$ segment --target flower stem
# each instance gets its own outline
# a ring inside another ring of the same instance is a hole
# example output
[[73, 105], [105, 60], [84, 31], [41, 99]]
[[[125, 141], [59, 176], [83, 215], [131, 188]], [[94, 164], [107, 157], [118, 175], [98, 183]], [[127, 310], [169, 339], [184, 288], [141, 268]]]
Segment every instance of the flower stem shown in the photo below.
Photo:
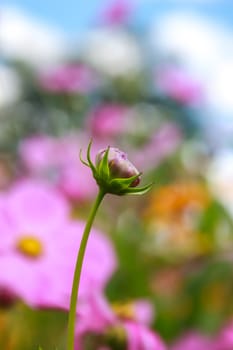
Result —
[[81, 273], [84, 257], [86, 247], [90, 231], [98, 209], [100, 204], [106, 193], [100, 189], [92, 208], [86, 224], [78, 253], [75, 269], [73, 280], [73, 282], [70, 302], [70, 306], [68, 322], [67, 345], [67, 350], [74, 350], [75, 325], [76, 317], [76, 309], [77, 305], [78, 293], [79, 286]]

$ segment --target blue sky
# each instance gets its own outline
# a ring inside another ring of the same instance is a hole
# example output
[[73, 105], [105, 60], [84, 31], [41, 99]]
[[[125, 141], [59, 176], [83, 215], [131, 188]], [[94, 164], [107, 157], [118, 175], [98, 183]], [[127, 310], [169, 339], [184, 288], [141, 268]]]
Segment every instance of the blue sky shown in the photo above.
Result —
[[[108, 1], [109, 0], [68, 0], [64, 1], [54, 0], [2, 0], [2, 4], [9, 6], [15, 6], [26, 11], [26, 12], [35, 16], [44, 21], [56, 26], [68, 34], [72, 34], [77, 33], [85, 29], [94, 22], [95, 16]], [[191, 10], [217, 20], [229, 26], [233, 27], [233, 1], [229, 0], [156, 0], [131, 0], [136, 2], [135, 12], [134, 17], [137, 23], [141, 26], [145, 26], [153, 19], [161, 14], [171, 10]]]

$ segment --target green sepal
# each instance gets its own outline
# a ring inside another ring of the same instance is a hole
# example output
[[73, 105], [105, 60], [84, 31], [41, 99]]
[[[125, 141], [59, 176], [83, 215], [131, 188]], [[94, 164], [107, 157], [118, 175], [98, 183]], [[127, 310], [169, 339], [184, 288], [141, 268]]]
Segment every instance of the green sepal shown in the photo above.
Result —
[[82, 149], [80, 149], [79, 154], [79, 158], [82, 163], [90, 168], [89, 162], [88, 164], [87, 162], [83, 160], [82, 155]]
[[122, 195], [128, 194], [141, 195], [147, 193], [151, 188], [153, 185], [153, 183], [151, 183], [143, 187], [139, 187], [138, 189], [138, 187], [134, 188], [130, 187], [126, 189], [127, 190], [123, 191], [124, 192], [120, 194]]
[[106, 151], [97, 168], [96, 167], [96, 171], [98, 178], [103, 179], [104, 182], [107, 181], [105, 182], [109, 181], [110, 174], [108, 160], [109, 151], [110, 147], [108, 147]]
[[139, 174], [132, 176], [128, 178], [115, 178], [110, 182], [109, 186], [114, 187], [118, 187], [120, 190], [120, 188], [125, 189], [129, 187], [133, 182], [135, 180], [141, 176], [142, 174], [143, 173], [139, 173]]
[[96, 173], [96, 169], [93, 163], [92, 162], [91, 158], [90, 153], [92, 143], [92, 139], [89, 143], [87, 150], [87, 159], [90, 167], [93, 173], [94, 176]]

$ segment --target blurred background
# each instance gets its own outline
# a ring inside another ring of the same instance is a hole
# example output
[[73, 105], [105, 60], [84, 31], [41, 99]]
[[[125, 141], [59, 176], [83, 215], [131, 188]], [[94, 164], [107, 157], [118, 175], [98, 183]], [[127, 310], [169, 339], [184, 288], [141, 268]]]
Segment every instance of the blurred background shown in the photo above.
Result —
[[[93, 138], [93, 159], [97, 150], [109, 145], [118, 147], [126, 152], [129, 158], [143, 174], [141, 183], [154, 182], [152, 190], [142, 197], [106, 197], [95, 225], [111, 243], [117, 258], [117, 268], [113, 271], [104, 288], [104, 295], [110, 305], [144, 299], [149, 302], [154, 313], [150, 330], [161, 337], [168, 348], [173, 350], [203, 350], [207, 348], [222, 350], [233, 350], [233, 97], [233, 3], [227, 0], [96, 0], [81, 2], [70, 0], [63, 2], [54, 1], [2, 0], [0, 7], [0, 187], [1, 191], [0, 226], [3, 233], [8, 232], [2, 222], [7, 201], [17, 187], [28, 182], [49, 187], [61, 196], [70, 206], [69, 220], [85, 220], [96, 193], [96, 186], [89, 172], [78, 158], [80, 148], [86, 149], [89, 140]], [[12, 302], [12, 288], [15, 278], [1, 277], [6, 252], [0, 247], [0, 338], [1, 350], [36, 349], [41, 345], [43, 350], [55, 348], [64, 349], [67, 313], [52, 307], [44, 308], [30, 302], [15, 288]], [[116, 333], [90, 329], [83, 337], [90, 338], [80, 349], [100, 349], [100, 344], [112, 349], [157, 350], [149, 347], [132, 347]], [[18, 266], [9, 261], [9, 270], [17, 270]], [[125, 314], [116, 312], [119, 322]]]

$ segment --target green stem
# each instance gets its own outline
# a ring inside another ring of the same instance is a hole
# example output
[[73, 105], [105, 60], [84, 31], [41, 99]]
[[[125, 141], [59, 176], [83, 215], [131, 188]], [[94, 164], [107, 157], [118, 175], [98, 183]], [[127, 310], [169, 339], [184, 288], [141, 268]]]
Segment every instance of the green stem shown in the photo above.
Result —
[[75, 325], [76, 317], [76, 309], [77, 305], [78, 293], [79, 286], [81, 273], [84, 257], [86, 247], [90, 231], [98, 209], [101, 202], [104, 197], [105, 192], [100, 189], [92, 208], [85, 227], [78, 254], [75, 269], [73, 280], [72, 291], [71, 293], [70, 306], [68, 323], [67, 346], [67, 350], [74, 350]]

